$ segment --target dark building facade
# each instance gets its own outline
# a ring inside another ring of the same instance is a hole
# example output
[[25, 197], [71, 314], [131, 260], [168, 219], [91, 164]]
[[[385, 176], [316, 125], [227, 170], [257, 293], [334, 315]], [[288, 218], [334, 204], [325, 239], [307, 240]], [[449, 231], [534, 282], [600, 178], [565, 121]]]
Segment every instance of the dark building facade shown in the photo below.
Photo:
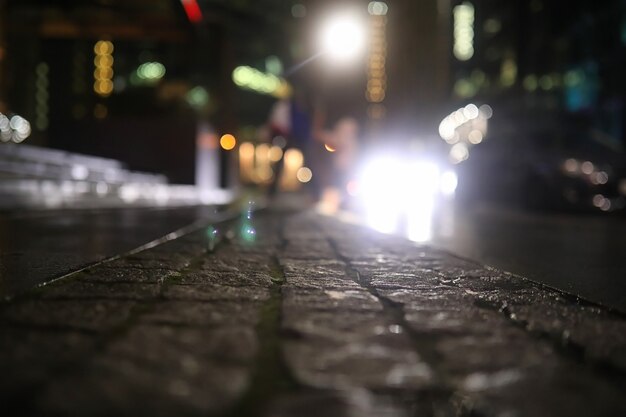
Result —
[[[624, 73], [626, 73], [626, 2], [621, 0], [556, 2], [537, 0], [498, 1], [494, 0], [454, 2], [452, 6], [452, 26], [450, 30], [454, 34], [456, 25], [470, 25], [472, 32], [472, 52], [466, 56], [451, 55], [453, 78], [451, 85], [451, 96], [458, 101], [480, 101], [493, 103], [507, 109], [511, 108], [532, 107], [539, 111], [566, 113], [588, 118], [595, 127], [622, 144], [626, 140], [624, 135], [625, 103]], [[454, 35], [450, 51], [454, 52]], [[461, 12], [470, 10], [469, 16]]]
[[[263, 122], [273, 98], [239, 90], [233, 82], [232, 72], [239, 65], [257, 65], [271, 55], [282, 55], [285, 44], [279, 2], [243, 2], [159, 0], [47, 1], [24, 0], [19, 2], [2, 2], [0, 13], [3, 22], [0, 41], [0, 99], [3, 111], [19, 114], [31, 122], [32, 132], [26, 143], [123, 160], [131, 169], [165, 173], [172, 182], [193, 182], [197, 125], [200, 121], [209, 122], [218, 133], [235, 133], [243, 124]], [[189, 12], [186, 4], [192, 4], [198, 8]], [[289, 15], [289, 7], [282, 7], [285, 15]]]

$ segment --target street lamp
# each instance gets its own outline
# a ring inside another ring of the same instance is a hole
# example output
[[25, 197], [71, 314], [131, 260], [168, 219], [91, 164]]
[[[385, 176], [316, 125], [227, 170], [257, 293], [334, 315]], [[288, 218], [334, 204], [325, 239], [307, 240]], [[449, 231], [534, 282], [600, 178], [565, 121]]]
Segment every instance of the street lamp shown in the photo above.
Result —
[[320, 30], [319, 41], [321, 49], [321, 53], [326, 55], [336, 62], [345, 62], [353, 60], [357, 57], [364, 51], [366, 38], [363, 24], [356, 15], [344, 12], [330, 17], [329, 19], [325, 21]]

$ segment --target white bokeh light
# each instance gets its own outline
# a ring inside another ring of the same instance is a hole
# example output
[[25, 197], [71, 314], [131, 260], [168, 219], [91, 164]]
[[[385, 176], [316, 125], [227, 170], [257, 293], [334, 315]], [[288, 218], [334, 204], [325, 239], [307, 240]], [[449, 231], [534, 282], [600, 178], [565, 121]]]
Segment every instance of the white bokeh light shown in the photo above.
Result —
[[363, 52], [365, 45], [365, 34], [364, 25], [354, 16], [347, 14], [340, 14], [329, 19], [322, 28], [320, 36], [320, 40], [322, 52], [327, 54], [334, 60], [340, 62], [348, 61], [354, 59]]

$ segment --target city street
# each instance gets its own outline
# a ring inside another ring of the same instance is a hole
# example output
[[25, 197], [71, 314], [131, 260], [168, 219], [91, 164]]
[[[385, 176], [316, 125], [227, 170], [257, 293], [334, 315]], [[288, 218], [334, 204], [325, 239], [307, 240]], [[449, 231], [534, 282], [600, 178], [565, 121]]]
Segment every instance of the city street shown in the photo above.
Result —
[[453, 256], [446, 252], [313, 213], [276, 208], [201, 227], [148, 249], [98, 264], [4, 303], [0, 311], [1, 402], [4, 415], [148, 415], [285, 416], [289, 415], [430, 416], [476, 415], [487, 416], [614, 416], [626, 413], [622, 395], [626, 380], [626, 320], [624, 316], [537, 285], [524, 279]]
[[231, 0], [0, 0], [0, 417], [179, 417], [623, 417], [626, 409], [626, 0], [552, 2], [544, 0]]

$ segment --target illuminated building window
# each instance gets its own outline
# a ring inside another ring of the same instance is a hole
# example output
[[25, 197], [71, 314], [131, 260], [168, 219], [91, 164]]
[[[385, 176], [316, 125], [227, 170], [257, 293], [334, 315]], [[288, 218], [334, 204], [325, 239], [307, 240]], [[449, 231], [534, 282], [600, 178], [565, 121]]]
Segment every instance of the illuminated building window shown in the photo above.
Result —
[[375, 15], [379, 16], [386, 15], [388, 10], [388, 7], [386, 3], [381, 1], [373, 1], [368, 4], [368, 13], [371, 15]]
[[165, 75], [166, 71], [165, 66], [158, 62], [147, 62], [142, 64], [137, 68], [136, 72], [138, 77], [143, 80], [151, 81], [155, 81], [161, 79]]
[[538, 85], [537, 77], [535, 75], [531, 74], [524, 77], [523, 84], [524, 89], [531, 92], [536, 90]]
[[240, 66], [235, 68], [232, 74], [233, 82], [240, 88], [262, 94], [272, 95], [277, 98], [284, 98], [289, 96], [291, 92], [291, 86], [286, 80], [271, 73], [265, 73], [249, 66]]
[[550, 90], [554, 88], [554, 82], [552, 78], [548, 75], [543, 75], [539, 80], [539, 85], [542, 89], [546, 91]]
[[475, 17], [474, 7], [470, 2], [465, 2], [462, 4], [454, 7], [453, 12], [454, 25], [453, 36], [454, 40], [453, 47], [453, 53], [456, 58], [462, 61], [468, 61], [474, 54], [474, 23]]
[[112, 79], [113, 75], [113, 64], [114, 60], [112, 55], [114, 47], [111, 41], [99, 40], [94, 46], [94, 51], [95, 55], [94, 62], [94, 92], [100, 96], [105, 97], [109, 96], [113, 90], [113, 83]]
[[[387, 48], [385, 29], [386, 29], [386, 14], [388, 10], [386, 3], [382, 2], [370, 2], [368, 6], [368, 11], [371, 15], [370, 22], [370, 52], [368, 61], [367, 76], [367, 85], [365, 95], [366, 100], [370, 103], [375, 104], [383, 102], [386, 94], [387, 80], [385, 67]], [[368, 111], [368, 117], [372, 120], [379, 120], [385, 117], [385, 113], [380, 111]], [[369, 107], [377, 109], [382, 107]]]
[[502, 63], [501, 67], [500, 80], [501, 84], [506, 87], [509, 87], [515, 84], [517, 77], [517, 65], [514, 59], [510, 58], [506, 58]]
[[457, 80], [454, 85], [453, 90], [456, 95], [461, 98], [468, 98], [472, 97], [476, 95], [478, 91], [478, 87], [469, 79], [462, 78]]
[[36, 66], [35, 99], [36, 103], [35, 112], [35, 125], [38, 130], [43, 131], [48, 128], [49, 121], [48, 117], [49, 113], [49, 67], [47, 63], [41, 62]]

